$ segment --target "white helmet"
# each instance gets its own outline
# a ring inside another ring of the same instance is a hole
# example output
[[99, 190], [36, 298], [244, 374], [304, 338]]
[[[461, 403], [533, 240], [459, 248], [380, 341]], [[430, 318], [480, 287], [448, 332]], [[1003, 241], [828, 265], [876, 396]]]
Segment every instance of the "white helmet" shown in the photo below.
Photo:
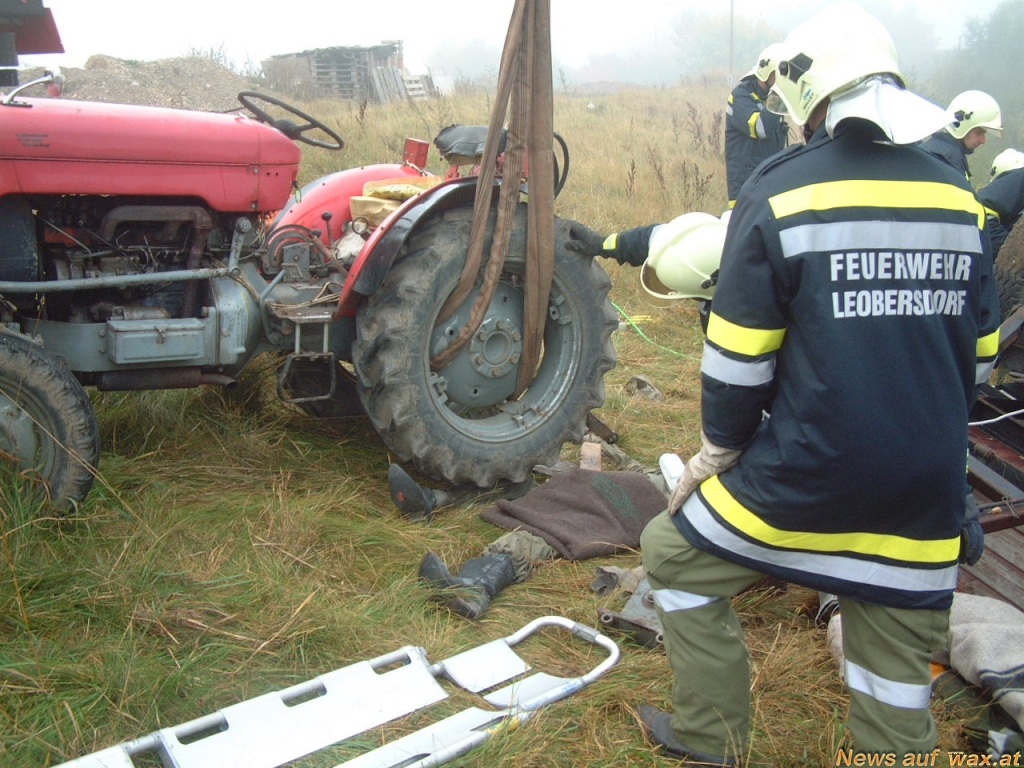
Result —
[[949, 105], [948, 112], [954, 117], [954, 121], [945, 129], [957, 139], [962, 139], [974, 128], [979, 127], [998, 132], [1002, 131], [1000, 107], [992, 96], [981, 91], [970, 90], [958, 94]]
[[994, 179], [1007, 171], [1024, 168], [1024, 152], [1012, 148], [1003, 150], [993, 160], [990, 173], [990, 178]]
[[757, 79], [763, 82], [767, 82], [772, 73], [775, 72], [779, 59], [780, 44], [774, 43], [765, 48], [760, 54], [757, 62], [749, 74], [756, 74]]
[[879, 74], [892, 74], [901, 86], [905, 85], [892, 39], [887, 29], [874, 17], [853, 2], [836, 2], [795, 27], [780, 45], [776, 78], [767, 102], [770, 111], [788, 115], [796, 125], [803, 126], [818, 105], [826, 98], [838, 93], [872, 75]]
[[713, 215], [701, 212], [690, 212], [654, 229], [649, 242], [649, 254], [641, 269], [640, 276], [641, 286], [655, 305], [664, 306], [683, 298], [710, 299], [714, 292], [727, 229], [726, 223]]

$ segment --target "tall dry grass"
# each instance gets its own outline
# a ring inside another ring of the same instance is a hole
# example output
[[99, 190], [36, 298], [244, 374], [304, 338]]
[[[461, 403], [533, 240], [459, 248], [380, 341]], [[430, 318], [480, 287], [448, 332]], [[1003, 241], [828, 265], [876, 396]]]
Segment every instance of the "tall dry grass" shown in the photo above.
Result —
[[[599, 598], [588, 588], [596, 565], [635, 566], [635, 552], [596, 562], [549, 561], [525, 583], [505, 589], [482, 621], [468, 622], [437, 607], [416, 579], [417, 564], [426, 550], [436, 551], [455, 568], [503, 532], [479, 519], [479, 504], [440, 510], [429, 525], [407, 522], [393, 509], [386, 486], [387, 452], [365, 419], [319, 421], [275, 400], [272, 359], [251, 366], [234, 394], [205, 390], [133, 394], [94, 393], [102, 430], [102, 481], [76, 515], [66, 520], [47, 519], [21, 497], [18, 477], [4, 476], [0, 495], [0, 766], [18, 768], [50, 765], [409, 644], [423, 645], [435, 661], [513, 631], [539, 615], [559, 614], [594, 626], [603, 608], [621, 609], [624, 595]], [[557, 96], [555, 123], [571, 147], [571, 176], [555, 208], [604, 232], [670, 218], [688, 210], [722, 211], [726, 200], [720, 133], [726, 89], [678, 86], [597, 97]], [[736, 599], [752, 655], [754, 716], [748, 766], [821, 766], [833, 764], [846, 700], [820, 631], [807, 615], [817, 596], [793, 587], [749, 593]], [[668, 449], [688, 455], [698, 444], [700, 326], [693, 306], [656, 310], [642, 300], [634, 270], [608, 265], [623, 323], [615, 338], [620, 365], [607, 376], [607, 403], [597, 414], [620, 434], [620, 447], [647, 465]], [[517, 731], [501, 734], [452, 765], [521, 768], [609, 768], [674, 764], [654, 753], [639, 731], [633, 709], [640, 702], [668, 705], [672, 675], [664, 655], [616, 634], [624, 652], [620, 664], [592, 687], [546, 710]], [[303, 180], [357, 164], [398, 160], [406, 135], [429, 139], [450, 122], [487, 123], [491, 106], [488, 94], [469, 94], [426, 103], [380, 107], [318, 102], [304, 107], [340, 130], [348, 145], [342, 154], [307, 149]], [[562, 675], [583, 672], [600, 657], [588, 647], [546, 634], [524, 652], [539, 667]], [[939, 706], [943, 748], [962, 747], [956, 712]], [[640, 373], [649, 377], [666, 395], [660, 403], [629, 392], [628, 381]], [[331, 766], [347, 753], [334, 751], [302, 765]], [[362, 743], [374, 743], [385, 735], [374, 731]], [[565, 458], [576, 458], [578, 448], [566, 445]], [[444, 170], [434, 154], [431, 170]]]

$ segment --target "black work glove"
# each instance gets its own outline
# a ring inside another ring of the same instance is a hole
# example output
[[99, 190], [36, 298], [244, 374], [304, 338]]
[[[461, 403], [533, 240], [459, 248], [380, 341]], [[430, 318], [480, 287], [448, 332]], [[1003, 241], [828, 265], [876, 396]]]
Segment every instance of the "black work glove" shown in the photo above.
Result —
[[980, 560], [984, 551], [984, 532], [981, 524], [977, 500], [972, 493], [968, 493], [966, 497], [964, 522], [961, 534], [961, 541], [959, 562], [972, 566]]
[[569, 239], [565, 246], [570, 251], [586, 256], [605, 256], [610, 255], [604, 251], [605, 237], [582, 223], [572, 220], [566, 220], [569, 225]]

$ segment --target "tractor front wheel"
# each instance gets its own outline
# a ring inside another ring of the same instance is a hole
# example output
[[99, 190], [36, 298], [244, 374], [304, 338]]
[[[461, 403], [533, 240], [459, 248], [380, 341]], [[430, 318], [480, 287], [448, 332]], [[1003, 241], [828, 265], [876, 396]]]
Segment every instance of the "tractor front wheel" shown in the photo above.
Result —
[[62, 513], [85, 497], [90, 490], [99, 456], [99, 440], [96, 416], [87, 394], [63, 360], [24, 338], [0, 331], [0, 457], [10, 460], [18, 470], [33, 480], [39, 481], [40, 497], [48, 499], [50, 508]]
[[[464, 265], [472, 220], [472, 209], [461, 208], [439, 214], [412, 234], [383, 284], [365, 303], [358, 314], [353, 356], [360, 396], [370, 419], [388, 447], [402, 460], [410, 461], [426, 475], [452, 483], [490, 487], [501, 480], [524, 481], [535, 465], [555, 463], [563, 442], [581, 440], [588, 411], [604, 403], [603, 375], [616, 364], [611, 336], [618, 318], [609, 300], [610, 278], [596, 260], [568, 251], [568, 223], [556, 219], [555, 267], [541, 357], [535, 377], [524, 393], [514, 396], [524, 333], [524, 279], [526, 259], [526, 205], [518, 206], [511, 241], [499, 283], [481, 325], [455, 358], [441, 369], [431, 369], [430, 358], [444, 349], [467, 321], [481, 282], [452, 317], [438, 321], [439, 310], [455, 289]], [[496, 216], [492, 209], [481, 274], [485, 268]]]

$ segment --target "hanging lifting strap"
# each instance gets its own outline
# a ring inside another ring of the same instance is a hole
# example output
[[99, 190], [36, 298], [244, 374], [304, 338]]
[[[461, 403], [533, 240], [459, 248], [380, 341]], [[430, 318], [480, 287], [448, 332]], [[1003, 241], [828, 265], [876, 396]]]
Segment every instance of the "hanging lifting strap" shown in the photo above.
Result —
[[530, 169], [525, 292], [523, 348], [515, 395], [521, 394], [531, 383], [539, 360], [554, 266], [554, 218], [553, 93], [550, 42], [550, 0], [516, 0], [502, 55], [496, 98], [488, 129], [474, 203], [474, 213], [467, 258], [458, 286], [443, 306], [438, 320], [448, 319], [471, 293], [479, 271], [497, 164], [498, 147], [507, 111], [511, 108], [503, 172], [504, 183], [500, 187], [496, 227], [482, 287], [474, 303], [469, 319], [447, 348], [431, 359], [431, 367], [437, 370], [451, 361], [480, 325], [490, 305], [507, 255], [515, 211], [520, 195], [519, 183], [526, 160]]

